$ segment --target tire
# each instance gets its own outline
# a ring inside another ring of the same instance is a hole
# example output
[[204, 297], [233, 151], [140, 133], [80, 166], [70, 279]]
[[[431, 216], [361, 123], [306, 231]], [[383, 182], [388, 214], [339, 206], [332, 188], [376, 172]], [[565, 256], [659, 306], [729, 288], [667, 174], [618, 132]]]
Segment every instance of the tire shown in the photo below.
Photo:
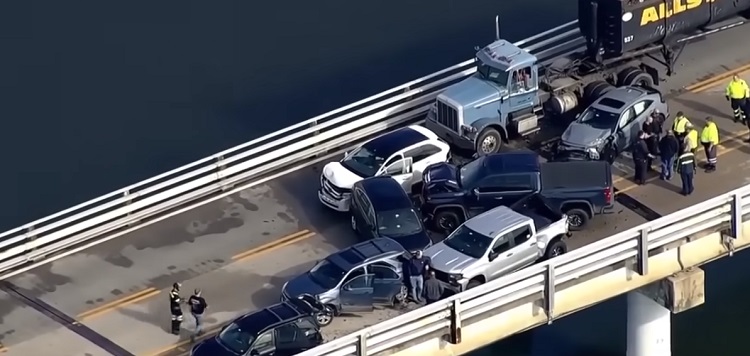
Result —
[[315, 315], [316, 320], [321, 327], [324, 327], [330, 325], [334, 318], [334, 314], [333, 310], [330, 309], [330, 307], [326, 306], [324, 310], [317, 312]]
[[445, 233], [449, 234], [455, 230], [463, 222], [463, 218], [457, 211], [451, 210], [445, 209], [447, 210], [441, 210], [436, 213], [434, 219], [434, 224], [436, 229]]
[[499, 152], [501, 147], [503, 143], [502, 136], [498, 130], [494, 128], [488, 127], [483, 130], [477, 137], [475, 145], [475, 151], [479, 156], [483, 156], [493, 154]]
[[568, 217], [569, 226], [570, 230], [575, 231], [580, 231], [584, 229], [588, 223], [590, 219], [588, 212], [582, 209], [575, 208], [567, 211], [565, 213]]
[[648, 74], [640, 70], [635, 71], [637, 72], [633, 72], [625, 78], [627, 85], [642, 87], [647, 88], [654, 88], [654, 83], [653, 78]]
[[619, 71], [616, 76], [617, 81], [616, 82], [618, 87], [624, 86], [631, 85], [630, 82], [628, 82], [627, 78], [633, 73], [641, 72], [640, 71], [640, 69], [636, 67], [630, 66], [631, 67], [626, 67]]
[[614, 88], [612, 85], [604, 81], [595, 81], [588, 84], [584, 87], [583, 96], [584, 102], [587, 104], [591, 104], [603, 95]]
[[471, 289], [479, 286], [483, 284], [481, 281], [475, 279], [470, 281], [469, 281], [467, 285], [466, 290], [470, 290]]
[[550, 243], [545, 252], [544, 259], [550, 259], [561, 255], [567, 253], [567, 246], [565, 242], [560, 239], [557, 239]]
[[399, 293], [395, 295], [392, 302], [394, 308], [395, 307], [400, 307], [404, 306], [407, 302], [408, 294], [408, 290], [406, 286], [407, 285], [402, 285], [400, 290]]

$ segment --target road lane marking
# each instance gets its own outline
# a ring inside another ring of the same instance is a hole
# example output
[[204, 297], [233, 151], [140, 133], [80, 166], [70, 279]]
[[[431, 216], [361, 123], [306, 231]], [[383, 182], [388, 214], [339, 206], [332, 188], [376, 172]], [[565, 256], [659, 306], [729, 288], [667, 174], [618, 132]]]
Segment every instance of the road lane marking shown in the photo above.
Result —
[[154, 296], [160, 293], [160, 291], [152, 287], [130, 295], [105, 304], [77, 315], [77, 320], [82, 321], [112, 311]]
[[249, 250], [233, 256], [232, 259], [236, 261], [241, 260], [263, 253], [269, 252], [278, 249], [278, 248], [292, 244], [311, 237], [315, 235], [315, 233], [305, 229], [286, 236], [272, 242]]
[[726, 80], [735, 75], [740, 75], [750, 71], [750, 64], [746, 64], [736, 68], [728, 71], [718, 75], [699, 82], [685, 87], [685, 90], [693, 93], [697, 93], [705, 91], [718, 85], [721, 81]]
[[143, 354], [143, 356], [164, 356], [169, 353], [174, 351], [180, 352], [180, 355], [188, 354], [193, 345], [198, 343], [204, 340], [214, 336], [225, 324], [214, 326], [205, 330], [203, 334], [193, 340], [189, 339], [184, 340], [172, 345], [165, 347], [159, 349], [155, 351]]

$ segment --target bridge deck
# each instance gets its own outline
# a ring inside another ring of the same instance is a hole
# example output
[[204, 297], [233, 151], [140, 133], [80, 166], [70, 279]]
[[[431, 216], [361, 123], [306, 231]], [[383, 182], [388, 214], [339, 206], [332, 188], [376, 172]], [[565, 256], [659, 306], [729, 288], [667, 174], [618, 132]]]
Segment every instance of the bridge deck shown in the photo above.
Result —
[[[187, 353], [190, 343], [187, 329], [179, 337], [168, 334], [168, 305], [166, 293], [173, 282], [182, 281], [185, 295], [195, 288], [201, 287], [210, 305], [206, 321], [209, 327], [219, 326], [244, 312], [276, 302], [283, 283], [326, 255], [355, 241], [346, 217], [329, 211], [318, 203], [316, 193], [320, 164], [154, 225], [11, 279], [8, 288], [17, 287], [24, 296], [47, 303], [41, 312], [9, 294], [0, 294], [0, 351], [10, 355], [44, 354], [53, 347], [60, 355], [105, 355], [117, 345], [136, 355], [178, 355]], [[670, 103], [672, 112], [685, 111], [697, 126], [703, 126], [699, 119], [709, 115], [717, 117], [722, 137], [718, 171], [710, 174], [698, 173], [695, 193], [691, 198], [678, 195], [679, 179], [663, 182], [657, 179], [644, 186], [635, 186], [629, 180], [629, 168], [617, 172], [616, 187], [639, 204], [618, 204], [612, 214], [595, 219], [591, 228], [572, 237], [571, 246], [576, 248], [642, 223], [650, 216], [637, 209], [640, 204], [663, 215], [747, 183], [750, 176], [750, 146], [742, 141], [748, 134], [743, 125], [731, 123], [729, 108], [720, 89], [710, 85], [684, 94], [675, 94]], [[662, 85], [672, 91], [750, 62], [750, 57], [741, 45], [750, 42], [739, 28], [685, 49], [679, 74]], [[323, 332], [329, 340], [396, 315], [399, 311], [384, 309], [371, 314], [339, 318]], [[63, 325], [76, 319], [87, 331], [75, 333]], [[622, 160], [616, 167], [626, 167], [627, 161]], [[191, 328], [192, 323], [188, 317], [184, 327]], [[721, 89], [727, 83], [725, 78], [718, 83]], [[296, 233], [291, 241], [282, 238]], [[51, 313], [66, 316], [62, 317], [50, 318]]]

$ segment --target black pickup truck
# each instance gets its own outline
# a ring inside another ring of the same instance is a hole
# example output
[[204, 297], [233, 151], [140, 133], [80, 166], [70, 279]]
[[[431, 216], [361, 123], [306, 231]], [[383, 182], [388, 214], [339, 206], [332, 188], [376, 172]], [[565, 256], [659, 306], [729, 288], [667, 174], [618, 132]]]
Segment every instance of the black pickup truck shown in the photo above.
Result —
[[601, 214], [613, 207], [613, 189], [611, 167], [605, 162], [597, 161], [550, 162], [540, 163], [537, 153], [529, 151], [517, 151], [483, 156], [458, 167], [445, 162], [427, 167], [423, 173], [423, 182], [421, 196], [422, 203], [421, 210], [430, 226], [438, 231], [451, 232], [467, 219], [500, 205], [510, 206], [531, 194], [538, 194], [554, 208], [568, 215], [571, 230], [582, 230], [595, 215]]

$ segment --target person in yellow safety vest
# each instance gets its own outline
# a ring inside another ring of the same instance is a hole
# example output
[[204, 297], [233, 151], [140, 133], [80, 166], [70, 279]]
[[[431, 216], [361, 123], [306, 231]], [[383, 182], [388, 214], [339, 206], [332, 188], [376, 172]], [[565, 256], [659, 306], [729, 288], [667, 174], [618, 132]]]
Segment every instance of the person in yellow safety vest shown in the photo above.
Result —
[[705, 151], [707, 162], [705, 169], [706, 172], [712, 172], [716, 170], [717, 156], [717, 146], [719, 142], [719, 134], [717, 125], [711, 117], [707, 117], [705, 125], [701, 132], [701, 139], [700, 139]]
[[683, 147], [682, 143], [684, 142], [685, 137], [687, 133], [687, 125], [690, 125], [690, 121], [687, 119], [682, 111], [679, 111], [676, 116], [674, 120], [672, 130], [675, 136], [680, 144], [680, 151], [678, 152], [683, 152]]
[[698, 131], [694, 128], [692, 124], [688, 123], [686, 126], [687, 133], [684, 139], [684, 143], [683, 147], [684, 147], [688, 150], [694, 154], [695, 154], [699, 144], [698, 141]]
[[726, 89], [726, 98], [730, 103], [732, 110], [733, 108], [734, 121], [735, 123], [741, 120], [750, 127], [750, 123], [747, 119], [748, 113], [748, 100], [750, 97], [750, 88], [745, 80], [741, 79], [738, 75], [734, 75]]

